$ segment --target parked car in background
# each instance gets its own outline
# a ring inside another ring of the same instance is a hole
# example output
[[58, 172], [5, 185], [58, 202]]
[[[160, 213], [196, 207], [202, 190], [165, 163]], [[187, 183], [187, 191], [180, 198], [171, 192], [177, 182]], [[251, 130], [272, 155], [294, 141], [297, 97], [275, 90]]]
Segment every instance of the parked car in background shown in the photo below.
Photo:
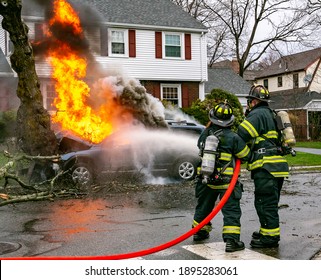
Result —
[[138, 132], [129, 130], [126, 132], [112, 134], [99, 144], [93, 144], [86, 141], [69, 133], [58, 133], [57, 136], [59, 140], [61, 153], [60, 168], [67, 173], [72, 182], [81, 185], [89, 185], [95, 182], [100, 174], [117, 173], [121, 174], [128, 173], [135, 173], [160, 175], [179, 180], [191, 180], [195, 177], [197, 167], [199, 160], [197, 145], [198, 136], [204, 129], [202, 126], [186, 123], [179, 124], [174, 122], [169, 122], [169, 130], [153, 131], [139, 130]]

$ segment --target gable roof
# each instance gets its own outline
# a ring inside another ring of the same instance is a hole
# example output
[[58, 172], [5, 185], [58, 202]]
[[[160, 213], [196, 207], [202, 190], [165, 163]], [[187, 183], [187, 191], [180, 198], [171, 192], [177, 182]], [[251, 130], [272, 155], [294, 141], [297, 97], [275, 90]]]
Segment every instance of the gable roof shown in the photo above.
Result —
[[321, 100], [321, 93], [320, 93], [313, 91], [309, 92], [307, 87], [303, 88], [301, 88], [282, 91], [272, 92], [271, 95], [271, 101], [270, 106], [271, 108], [276, 110], [283, 109], [300, 109], [304, 108], [307, 104], [313, 100]]
[[[86, 21], [99, 22], [107, 24], [117, 24], [126, 26], [148, 27], [152, 28], [159, 27], [183, 29], [191, 29], [200, 32], [207, 31], [206, 27], [181, 8], [169, 0], [85, 0], [67, 0], [79, 11], [80, 17]], [[47, 1], [41, 1], [45, 3], [40, 4], [39, 0], [23, 0], [23, 7], [22, 14], [28, 16], [43, 17], [45, 5], [48, 5]]]
[[256, 78], [260, 78], [274, 76], [282, 74], [286, 72], [292, 72], [306, 70], [310, 65], [316, 61], [321, 58], [321, 48], [317, 48], [312, 50], [302, 52], [295, 54], [282, 57], [270, 65], [267, 69], [262, 71]]
[[205, 92], [210, 93], [214, 89], [219, 88], [217, 89], [222, 89], [231, 93], [237, 96], [246, 96], [249, 92], [252, 85], [237, 74], [230, 68], [208, 68], [208, 80], [205, 84]]
[[[232, 59], [232, 60], [227, 59], [225, 60], [219, 61], [214, 63], [211, 67], [214, 68], [231, 68], [235, 73], [239, 74], [239, 65], [237, 61], [237, 60]], [[262, 70], [245, 70], [243, 74], [243, 79], [249, 82], [253, 82], [258, 74]]]

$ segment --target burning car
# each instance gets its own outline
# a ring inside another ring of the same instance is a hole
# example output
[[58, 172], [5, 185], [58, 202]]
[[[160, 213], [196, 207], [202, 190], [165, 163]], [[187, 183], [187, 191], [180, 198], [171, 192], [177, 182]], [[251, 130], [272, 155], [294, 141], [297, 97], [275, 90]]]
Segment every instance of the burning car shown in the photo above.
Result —
[[196, 174], [196, 170], [199, 160], [197, 145], [197, 137], [194, 135], [177, 133], [173, 130], [148, 130], [140, 128], [136, 129], [129, 128], [111, 135], [98, 144], [90, 143], [71, 134], [60, 133], [57, 136], [60, 142], [60, 148], [62, 152], [60, 165], [62, 170], [66, 171], [72, 182], [81, 185], [91, 185], [102, 174], [117, 173], [121, 175], [125, 173], [137, 173], [143, 176], [151, 174], [155, 175], [160, 174], [164, 174], [168, 177], [180, 180], [190, 180], [194, 178]]

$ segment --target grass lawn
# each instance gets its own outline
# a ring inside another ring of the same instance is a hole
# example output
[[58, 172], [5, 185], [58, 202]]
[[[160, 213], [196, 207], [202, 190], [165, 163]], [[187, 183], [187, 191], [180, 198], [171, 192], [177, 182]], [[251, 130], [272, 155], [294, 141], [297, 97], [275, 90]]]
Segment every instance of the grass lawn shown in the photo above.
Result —
[[300, 152], [297, 151], [295, 157], [288, 155], [285, 157], [287, 160], [290, 166], [310, 166], [321, 165], [321, 156], [319, 155], [312, 154]]
[[296, 143], [296, 147], [309, 148], [314, 148], [321, 149], [321, 141], [317, 142], [298, 142]]

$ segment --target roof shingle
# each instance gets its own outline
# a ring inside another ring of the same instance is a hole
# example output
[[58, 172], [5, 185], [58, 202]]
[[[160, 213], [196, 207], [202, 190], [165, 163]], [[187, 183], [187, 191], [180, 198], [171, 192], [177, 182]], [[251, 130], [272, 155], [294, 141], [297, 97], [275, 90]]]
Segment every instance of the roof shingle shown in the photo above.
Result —
[[210, 93], [214, 89], [219, 88], [217, 89], [222, 89], [231, 93], [237, 96], [244, 96], [248, 95], [251, 87], [250, 83], [246, 81], [232, 70], [233, 69], [227, 68], [208, 68], [208, 81], [205, 85], [205, 92]]
[[[88, 0], [69, 0], [79, 12], [81, 19], [85, 19], [87, 23], [89, 20], [116, 24], [158, 27], [165, 27], [181, 29], [190, 29], [200, 31], [207, 31], [206, 27], [181, 8], [169, 0]], [[25, 15], [38, 16], [44, 16], [44, 7], [51, 1], [27, 0], [23, 0], [23, 9], [22, 13]], [[98, 13], [101, 15], [99, 19]]]
[[321, 48], [317, 48], [315, 49], [282, 57], [273, 63], [267, 69], [262, 71], [256, 78], [260, 78], [274, 76], [282, 74], [286, 72], [290, 72], [289, 73], [297, 71], [304, 70], [314, 62], [319, 59], [320, 59], [321, 55]]

